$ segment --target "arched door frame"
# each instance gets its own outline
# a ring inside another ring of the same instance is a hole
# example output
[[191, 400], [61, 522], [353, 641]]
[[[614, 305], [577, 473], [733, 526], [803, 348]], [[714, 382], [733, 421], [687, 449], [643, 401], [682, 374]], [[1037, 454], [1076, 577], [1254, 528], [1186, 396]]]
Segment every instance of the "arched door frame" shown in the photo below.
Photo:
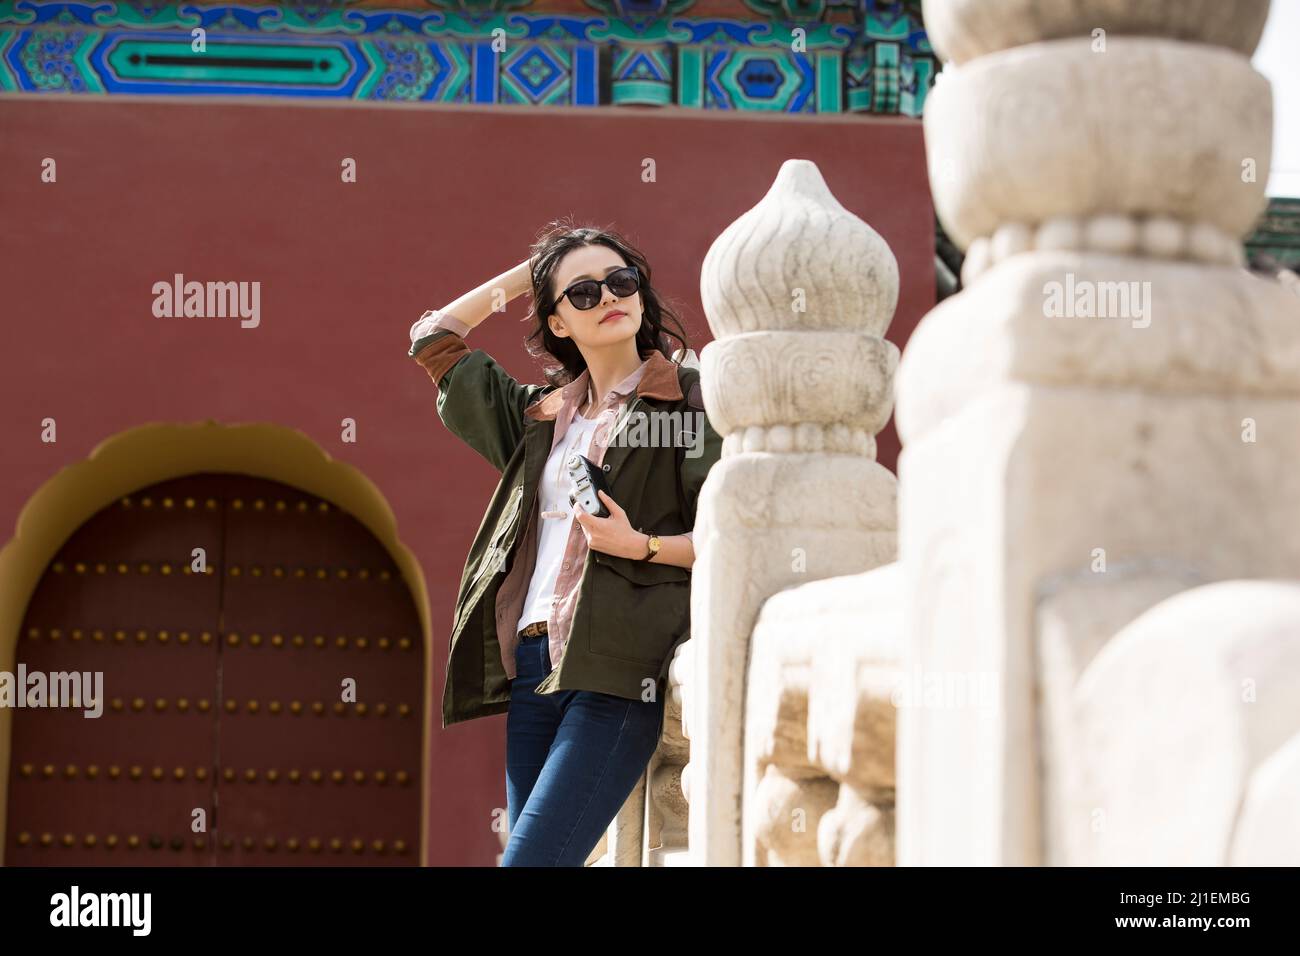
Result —
[[[415, 557], [398, 538], [395, 516], [377, 487], [357, 468], [336, 460], [301, 431], [268, 423], [226, 425], [211, 419], [196, 423], [151, 423], [126, 430], [99, 443], [86, 459], [61, 469], [32, 495], [20, 512], [14, 537], [0, 551], [0, 670], [14, 672], [19, 629], [34, 590], [59, 548], [79, 527], [112, 502], [145, 486], [199, 472], [235, 473], [278, 481], [333, 502], [351, 514], [382, 543], [400, 570], [417, 606], [425, 654], [424, 708], [421, 732], [420, 864], [427, 865], [430, 714], [434, 713], [430, 610], [424, 576]], [[0, 707], [0, 835], [5, 834], [12, 734], [12, 709]], [[0, 838], [0, 865], [4, 865], [4, 841]]]

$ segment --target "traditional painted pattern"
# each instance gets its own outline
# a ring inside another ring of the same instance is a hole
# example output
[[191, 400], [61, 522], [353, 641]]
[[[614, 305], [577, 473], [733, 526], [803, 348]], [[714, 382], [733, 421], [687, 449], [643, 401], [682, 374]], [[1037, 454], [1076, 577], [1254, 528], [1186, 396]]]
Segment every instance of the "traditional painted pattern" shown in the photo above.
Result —
[[328, 0], [258, 5], [153, 4], [134, 0], [83, 3], [0, 0], [0, 92], [260, 95], [475, 104], [664, 106], [795, 113], [854, 112], [920, 115], [937, 66], [921, 22], [920, 0], [424, 0]]
[[1270, 273], [1283, 267], [1300, 273], [1300, 198], [1271, 197], [1266, 210], [1253, 233], [1245, 241], [1246, 252], [1253, 268]]

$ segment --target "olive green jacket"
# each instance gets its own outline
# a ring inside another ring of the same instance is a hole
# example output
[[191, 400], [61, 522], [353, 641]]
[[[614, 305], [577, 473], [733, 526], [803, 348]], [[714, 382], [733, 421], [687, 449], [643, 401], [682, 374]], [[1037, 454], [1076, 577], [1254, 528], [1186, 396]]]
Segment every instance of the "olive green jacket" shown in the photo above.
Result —
[[[446, 427], [502, 473], [470, 549], [458, 589], [442, 705], [442, 726], [508, 711], [511, 682], [503, 670], [494, 610], [498, 588], [512, 565], [529, 510], [537, 507], [538, 485], [548, 456], [562, 397], [556, 385], [521, 385], [481, 349], [468, 349], [455, 333], [443, 328], [414, 342], [408, 354], [422, 364], [438, 386], [437, 413]], [[561, 659], [534, 692], [543, 694], [582, 689], [642, 700], [651, 682], [660, 697], [665, 692], [668, 669], [675, 647], [689, 636], [691, 570], [686, 568], [588, 550], [568, 639]], [[612, 498], [624, 509], [632, 526], [667, 536], [693, 531], [699, 495], [707, 474], [721, 454], [721, 441], [704, 414], [697, 369], [681, 366], [656, 351], [614, 429], [627, 425], [631, 437], [639, 416], [655, 412], [677, 414], [642, 418], [641, 436], [658, 435], [658, 440], [610, 440], [602, 465]]]

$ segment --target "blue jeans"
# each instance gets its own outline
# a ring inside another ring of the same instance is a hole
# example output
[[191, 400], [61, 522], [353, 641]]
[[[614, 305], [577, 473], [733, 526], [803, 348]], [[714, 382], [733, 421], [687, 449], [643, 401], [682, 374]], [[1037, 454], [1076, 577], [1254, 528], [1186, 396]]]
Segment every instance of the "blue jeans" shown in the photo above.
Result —
[[520, 639], [516, 652], [516, 669], [507, 716], [506, 782], [509, 835], [501, 866], [582, 866], [643, 774], [657, 746], [662, 729], [663, 699], [647, 702], [592, 691], [570, 690], [542, 696], [532, 692], [551, 670], [546, 634]]

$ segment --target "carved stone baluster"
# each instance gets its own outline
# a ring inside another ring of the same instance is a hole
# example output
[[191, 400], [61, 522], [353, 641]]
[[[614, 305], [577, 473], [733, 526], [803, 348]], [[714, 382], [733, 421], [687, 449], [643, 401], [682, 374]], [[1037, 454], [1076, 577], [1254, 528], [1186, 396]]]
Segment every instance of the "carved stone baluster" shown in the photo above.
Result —
[[744, 711], [751, 636], [762, 602], [781, 589], [817, 579], [860, 572], [892, 560], [895, 553], [895, 478], [875, 460], [875, 436], [889, 418], [898, 349], [882, 337], [894, 313], [898, 295], [897, 261], [879, 234], [834, 199], [813, 162], [792, 159], [784, 163], [766, 197], [718, 236], [702, 265], [702, 301], [715, 338], [701, 353], [704, 399], [711, 424], [724, 438], [723, 458], [712, 470], [701, 495], [695, 531], [697, 553], [692, 590], [692, 639], [681, 648], [691, 658], [683, 692], [685, 729], [691, 757], [682, 782], [689, 804], [690, 862], [705, 865], [741, 864]]
[[[906, 681], [953, 677], [982, 692], [965, 704], [903, 708], [899, 717], [898, 850], [901, 864], [1207, 863], [1202, 847], [1224, 864], [1233, 822], [1224, 809], [1238, 805], [1253, 778], [1262, 820], [1295, 795], [1294, 757], [1282, 758], [1264, 781], [1256, 778], [1262, 724], [1280, 742], [1300, 730], [1300, 702], [1284, 706], [1276, 695], [1294, 685], [1289, 657], [1269, 710], [1222, 697], [1240, 667], [1257, 673], [1296, 598], [1285, 586], [1268, 591], [1268, 626], [1210, 635], [1211, 623], [1232, 620], [1223, 605], [1255, 590], [1198, 586], [1233, 578], [1300, 579], [1300, 308], [1284, 286], [1246, 273], [1240, 243], [1264, 207], [1271, 149], [1272, 91], [1248, 62], [1267, 17], [1268, 0], [924, 0], [931, 44], [950, 64], [929, 96], [924, 123], [933, 194], [944, 229], [966, 253], [964, 290], [941, 303], [916, 328], [899, 369], [900, 562], [906, 569]], [[1223, 734], [1197, 749], [1180, 733], [1196, 708], [1214, 707]], [[1227, 780], [1202, 801], [1197, 773], [1211, 766]], [[1192, 668], [1194, 655], [1214, 652], [1219, 663]], [[1167, 659], [1181, 644], [1188, 660]]]

